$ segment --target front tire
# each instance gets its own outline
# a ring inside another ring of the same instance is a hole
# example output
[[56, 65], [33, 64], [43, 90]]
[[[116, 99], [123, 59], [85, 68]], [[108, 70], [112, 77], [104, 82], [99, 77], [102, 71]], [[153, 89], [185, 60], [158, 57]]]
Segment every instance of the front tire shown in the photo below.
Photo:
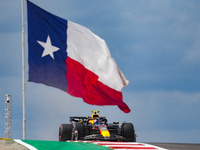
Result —
[[122, 136], [126, 138], [126, 140], [132, 142], [136, 142], [136, 136], [133, 124], [131, 123], [123, 123], [121, 128]]

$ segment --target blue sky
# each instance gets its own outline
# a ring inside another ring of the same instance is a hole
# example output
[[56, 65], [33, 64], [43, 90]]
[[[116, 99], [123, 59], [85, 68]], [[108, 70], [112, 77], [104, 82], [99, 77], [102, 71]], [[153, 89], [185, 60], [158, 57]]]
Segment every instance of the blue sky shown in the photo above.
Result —
[[[57, 89], [38, 84], [27, 82], [26, 86], [27, 90], [26, 99], [27, 97], [27, 139], [40, 140], [58, 140], [58, 128], [61, 123], [69, 122], [69, 116], [86, 116], [90, 115], [92, 110], [100, 110], [102, 116], [106, 116], [110, 122], [115, 121], [124, 122], [122, 121], [132, 122], [135, 126], [138, 142], [168, 142], [191, 143], [200, 143], [200, 66], [200, 5], [200, 1], [190, 0], [175, 1], [171, 0], [103, 0], [99, 1], [89, 0], [85, 1], [77, 0], [55, 0], [32, 0], [32, 2], [50, 12], [65, 19], [71, 20], [88, 28], [106, 41], [112, 56], [116, 61], [119, 67], [130, 82], [130, 84], [122, 90], [125, 101], [132, 111], [127, 115], [114, 106], [108, 106], [102, 107], [94, 106], [83, 103], [81, 99], [72, 97], [65, 93]], [[21, 31], [21, 1], [7, 0], [0, 0], [0, 46], [1, 44], [0, 56], [0, 137], [4, 137], [5, 94], [10, 94], [13, 96], [12, 103], [12, 138], [18, 139], [22, 139], [22, 84]], [[28, 71], [27, 56], [27, 41], [26, 44], [26, 76]], [[27, 31], [26, 33], [26, 42], [27, 40]]]

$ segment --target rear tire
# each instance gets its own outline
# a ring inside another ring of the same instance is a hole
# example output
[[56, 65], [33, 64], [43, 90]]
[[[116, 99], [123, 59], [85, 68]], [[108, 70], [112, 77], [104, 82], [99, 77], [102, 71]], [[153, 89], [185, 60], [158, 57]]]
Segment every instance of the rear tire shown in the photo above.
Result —
[[136, 142], [136, 136], [133, 124], [131, 123], [126, 123], [122, 124], [121, 130], [122, 134], [122, 136], [126, 138], [126, 140], [132, 142]]
[[70, 124], [61, 124], [59, 128], [59, 141], [62, 141], [71, 140], [72, 132], [72, 125]]

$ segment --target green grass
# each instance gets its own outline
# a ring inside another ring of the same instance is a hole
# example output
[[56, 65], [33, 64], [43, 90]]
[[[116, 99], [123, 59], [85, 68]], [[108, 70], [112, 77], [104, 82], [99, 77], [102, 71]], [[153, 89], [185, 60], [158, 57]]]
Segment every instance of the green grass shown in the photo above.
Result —
[[67, 142], [51, 141], [45, 141], [29, 140], [21, 140], [24, 142], [28, 144], [33, 146], [34, 147], [39, 150], [109, 150], [109, 148], [90, 143], [76, 142]]

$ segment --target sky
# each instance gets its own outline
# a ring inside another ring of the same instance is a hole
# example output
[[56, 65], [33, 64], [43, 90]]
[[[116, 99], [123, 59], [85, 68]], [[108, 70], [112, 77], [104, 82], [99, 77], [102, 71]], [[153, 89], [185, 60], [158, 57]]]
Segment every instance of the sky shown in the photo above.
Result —
[[[69, 123], [69, 116], [90, 116], [92, 110], [99, 110], [101, 116], [106, 116], [109, 122], [119, 121], [120, 125], [124, 121], [133, 123], [136, 131], [138, 142], [159, 142], [182, 143], [200, 143], [200, 45], [200, 1], [192, 0], [122, 0], [103, 0], [99, 1], [89, 0], [84, 1], [80, 0], [32, 0], [30, 1], [46, 10], [58, 16], [82, 25], [88, 28], [93, 32], [105, 40], [113, 57], [121, 70], [129, 81], [129, 85], [122, 90], [125, 103], [130, 107], [131, 112], [127, 114], [122, 112], [117, 106], [95, 106], [84, 103], [81, 98], [75, 98], [58, 89], [40, 84], [26, 82], [26, 108], [27, 132], [27, 139], [34, 140], [58, 140], [58, 129], [60, 124], [65, 123]], [[0, 137], [4, 137], [5, 111], [5, 94], [12, 94], [12, 139], [22, 139], [22, 62], [22, 29], [21, 0], [1, 0], [0, 3], [0, 97]], [[27, 60], [28, 56], [27, 39], [27, 24], [25, 24], [26, 52], [26, 81], [28, 80], [28, 64]], [[25, 21], [27, 20], [25, 10]]]

